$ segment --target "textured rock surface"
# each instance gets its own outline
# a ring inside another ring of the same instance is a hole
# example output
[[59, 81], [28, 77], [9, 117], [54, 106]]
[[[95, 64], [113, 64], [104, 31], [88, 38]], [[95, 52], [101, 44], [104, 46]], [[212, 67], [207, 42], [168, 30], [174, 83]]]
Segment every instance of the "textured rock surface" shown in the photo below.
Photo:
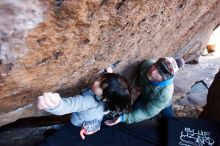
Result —
[[33, 104], [35, 103], [37, 96], [46, 91], [57, 91], [65, 96], [75, 94], [83, 87], [93, 81], [97, 76], [99, 71], [117, 60], [122, 60], [116, 71], [121, 73], [130, 71], [141, 60], [145, 58], [156, 58], [167, 55], [182, 56], [188, 61], [198, 57], [206, 45], [213, 30], [220, 21], [220, 0], [179, 0], [171, 1], [167, 0], [157, 1], [152, 0], [146, 1], [142, 0], [134, 1], [122, 0], [118, 1], [98, 0], [89, 0], [77, 1], [65, 0], [62, 4], [58, 3], [54, 4], [54, 0], [42, 1], [35, 0], [31, 2], [24, 0], [20, 0], [16, 2], [9, 0], [2, 0], [0, 3], [0, 15], [6, 19], [0, 19], [0, 104], [0, 109], [1, 125], [11, 122], [18, 118], [17, 114], [17, 110], [22, 117], [37, 116], [44, 113], [34, 112]]
[[174, 81], [175, 86], [174, 97], [174, 101], [175, 101], [181, 97], [183, 97], [190, 91], [192, 87], [196, 82], [203, 81], [205, 85], [209, 88], [214, 79], [215, 75], [218, 71], [220, 67], [220, 57], [210, 56], [202, 56], [198, 58], [199, 63], [197, 64], [186, 64], [184, 68], [180, 70], [179, 71], [176, 75]]
[[220, 121], [220, 106], [219, 108], [220, 102], [219, 98], [220, 96], [220, 89], [219, 91], [220, 83], [220, 70], [216, 75], [214, 80], [209, 89], [207, 100], [207, 104], [204, 109], [201, 115], [201, 117], [207, 117], [212, 118], [218, 120], [219, 123]]
[[220, 66], [220, 57], [216, 55], [217, 56], [213, 55], [210, 54], [206, 56], [200, 56], [198, 60], [200, 62], [197, 64], [186, 64], [185, 67], [180, 70], [176, 75], [174, 81], [175, 87], [173, 99], [176, 115], [177, 116], [196, 117], [200, 116], [199, 115], [202, 111], [204, 106], [207, 102], [207, 97], [208, 89], [213, 81], [216, 73], [218, 73]]

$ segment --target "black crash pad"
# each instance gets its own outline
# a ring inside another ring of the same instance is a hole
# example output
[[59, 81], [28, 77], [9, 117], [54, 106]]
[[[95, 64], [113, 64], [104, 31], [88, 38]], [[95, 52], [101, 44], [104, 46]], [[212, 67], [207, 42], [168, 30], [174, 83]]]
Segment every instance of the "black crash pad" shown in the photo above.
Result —
[[95, 134], [86, 136], [86, 140], [82, 140], [79, 134], [80, 128], [80, 127], [73, 126], [71, 123], [66, 124], [65, 127], [64, 127], [54, 134], [52, 135], [43, 143], [39, 146], [105, 146], [134, 146], [132, 145], [141, 146], [159, 146], [161, 145], [160, 134], [159, 130], [160, 130], [158, 123], [154, 121], [146, 121], [135, 124], [119, 124], [115, 126], [109, 127], [103, 124], [100, 131], [96, 132]]

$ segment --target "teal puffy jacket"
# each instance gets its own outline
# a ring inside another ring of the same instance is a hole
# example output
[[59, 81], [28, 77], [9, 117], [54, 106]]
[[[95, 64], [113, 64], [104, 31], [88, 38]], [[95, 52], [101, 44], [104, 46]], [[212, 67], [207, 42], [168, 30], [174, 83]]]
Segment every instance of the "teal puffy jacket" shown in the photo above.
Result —
[[174, 88], [173, 83], [166, 86], [160, 87], [162, 86], [155, 86], [151, 85], [147, 77], [146, 78], [146, 73], [154, 63], [154, 61], [152, 60], [146, 60], [141, 64], [140, 68], [139, 81], [141, 89], [141, 96], [134, 104], [131, 112], [126, 114], [123, 114], [123, 121], [127, 123], [131, 123], [138, 122], [151, 118], [158, 114], [160, 111], [169, 106], [172, 102], [172, 97], [174, 90]]

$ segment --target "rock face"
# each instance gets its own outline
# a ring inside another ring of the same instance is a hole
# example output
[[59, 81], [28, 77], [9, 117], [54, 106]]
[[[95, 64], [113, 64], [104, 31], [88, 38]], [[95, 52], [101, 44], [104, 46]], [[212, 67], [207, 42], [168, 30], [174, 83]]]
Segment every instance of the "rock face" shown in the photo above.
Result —
[[209, 54], [205, 56], [200, 56], [197, 64], [187, 64], [176, 73], [174, 80], [174, 89], [173, 100], [176, 116], [183, 117], [198, 117], [203, 110], [203, 107], [206, 105], [207, 101], [208, 88], [210, 87], [214, 79], [216, 73], [218, 73], [220, 66], [220, 57], [216, 55], [216, 56], [212, 54]]
[[[199, 60], [199, 63], [197, 64], [186, 64], [183, 69], [179, 70], [175, 76], [174, 82], [175, 86], [174, 95], [173, 97], [174, 101], [175, 101], [180, 98], [186, 96], [187, 94], [191, 94], [190, 96], [192, 95], [190, 90], [193, 90], [193, 86], [199, 82], [203, 82], [204, 86], [202, 89], [202, 87], [198, 88], [198, 90], [196, 93], [199, 95], [193, 95], [198, 98], [207, 97], [207, 93], [205, 95], [204, 92], [207, 92], [209, 91], [205, 88], [209, 88], [214, 79], [215, 75], [219, 70], [220, 66], [220, 57], [208, 56], [200, 56], [198, 60]], [[204, 104], [198, 104], [196, 105], [205, 106], [203, 105], [207, 103], [205, 102], [203, 102]]]
[[[177, 0], [173, 1], [165, 0], [160, 1], [148, 0], [149, 1], [141, 0], [134, 1], [122, 0], [118, 1], [98, 0], [85, 0], [81, 1], [61, 0], [50, 0], [46, 1], [38, 0], [31, 1], [25, 0], [11, 1], [13, 0], [1, 0], [0, 5], [0, 14], [2, 19], [0, 19], [0, 120], [0, 125], [12, 122], [19, 118], [43, 115], [45, 114], [36, 110], [35, 105], [37, 97], [46, 91], [57, 92], [64, 96], [76, 94], [80, 89], [89, 84], [97, 77], [99, 71], [118, 60], [122, 60], [115, 72], [123, 73], [131, 71], [138, 62], [146, 58], [156, 58], [167, 55], [178, 56], [182, 56], [188, 61], [197, 58], [201, 53], [205, 47], [213, 30], [220, 22], [220, 0]], [[129, 78], [131, 75], [125, 74]]]
[[220, 102], [219, 98], [220, 96], [220, 89], [219, 91], [220, 83], [220, 70], [216, 75], [214, 80], [209, 89], [208, 95], [207, 98], [207, 104], [204, 109], [201, 115], [201, 117], [207, 117], [215, 119], [219, 122], [220, 122], [220, 106], [219, 108]]

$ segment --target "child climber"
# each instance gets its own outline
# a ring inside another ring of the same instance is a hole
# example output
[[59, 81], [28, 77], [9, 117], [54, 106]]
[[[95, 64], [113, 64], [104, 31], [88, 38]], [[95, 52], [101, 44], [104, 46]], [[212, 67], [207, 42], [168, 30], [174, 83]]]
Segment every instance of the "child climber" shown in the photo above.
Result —
[[114, 73], [108, 73], [101, 76], [98, 80], [93, 83], [92, 87], [88, 87], [83, 90], [80, 94], [72, 97], [66, 98], [61, 98], [58, 93], [53, 93], [49, 92], [45, 93], [41, 96], [38, 97], [38, 108], [46, 111], [53, 114], [58, 115], [62, 115], [72, 113], [71, 118], [71, 123], [76, 126], [82, 126], [80, 133], [81, 139], [85, 139], [84, 133], [86, 135], [92, 134], [100, 130], [101, 122], [104, 116], [110, 112], [113, 113], [117, 113], [129, 111], [131, 102], [131, 92], [130, 88], [126, 79], [119, 75]]

